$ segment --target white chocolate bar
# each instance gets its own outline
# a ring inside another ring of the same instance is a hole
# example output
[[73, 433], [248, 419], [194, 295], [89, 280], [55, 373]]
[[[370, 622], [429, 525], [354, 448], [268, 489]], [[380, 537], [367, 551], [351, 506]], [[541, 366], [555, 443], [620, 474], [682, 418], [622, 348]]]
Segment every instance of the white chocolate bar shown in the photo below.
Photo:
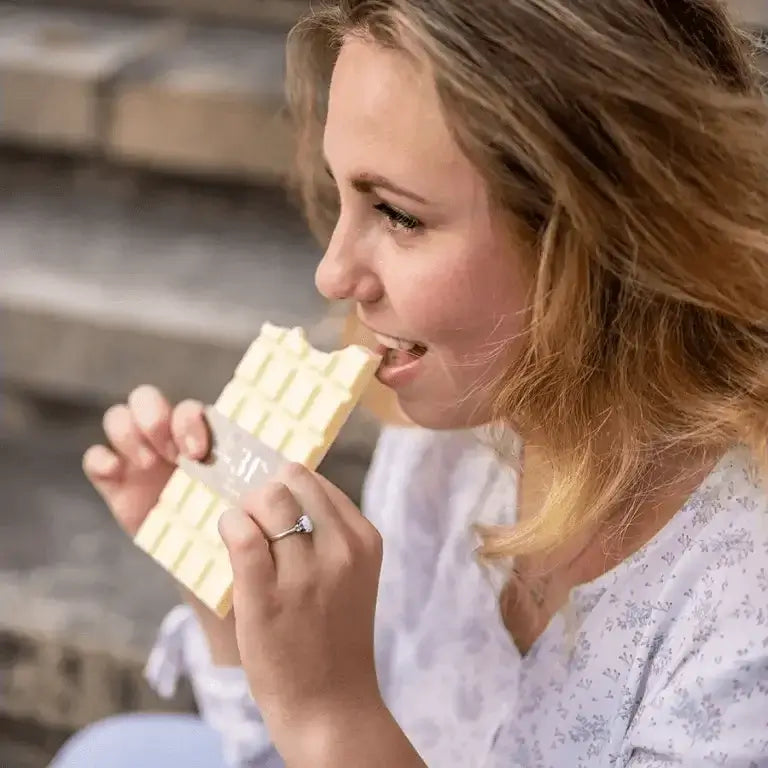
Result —
[[[257, 438], [287, 460], [298, 462], [314, 470], [320, 463], [376, 372], [381, 358], [362, 346], [353, 346], [331, 353], [323, 353], [311, 347], [300, 327], [290, 330], [266, 324], [237, 367], [234, 377], [224, 388], [214, 407], [222, 415]], [[177, 468], [135, 538], [135, 543], [155, 559], [218, 615], [224, 617], [232, 607], [232, 574], [227, 551], [218, 533], [218, 519], [230, 503], [184, 470]]]

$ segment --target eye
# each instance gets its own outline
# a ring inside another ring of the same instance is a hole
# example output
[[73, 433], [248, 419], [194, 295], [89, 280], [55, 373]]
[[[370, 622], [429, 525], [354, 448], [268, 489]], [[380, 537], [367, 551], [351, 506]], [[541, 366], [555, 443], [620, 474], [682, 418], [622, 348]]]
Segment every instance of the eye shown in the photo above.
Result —
[[387, 218], [389, 227], [394, 231], [403, 230], [414, 230], [423, 225], [419, 220], [403, 211], [393, 207], [387, 203], [381, 202], [373, 207]]

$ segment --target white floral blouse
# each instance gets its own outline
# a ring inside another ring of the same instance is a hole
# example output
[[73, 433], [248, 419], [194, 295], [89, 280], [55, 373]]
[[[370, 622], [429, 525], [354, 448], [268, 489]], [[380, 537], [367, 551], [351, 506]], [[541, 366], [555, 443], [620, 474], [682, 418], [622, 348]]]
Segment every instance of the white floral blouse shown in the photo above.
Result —
[[[385, 551], [377, 615], [377, 663], [381, 686], [389, 707], [430, 768], [644, 768], [717, 766], [724, 768], [768, 768], [768, 494], [746, 449], [739, 447], [729, 452], [668, 525], [641, 550], [608, 573], [573, 590], [569, 608], [556, 617], [523, 658], [501, 624], [498, 608], [499, 584], [474, 560], [472, 522], [512, 522], [515, 516], [516, 480], [471, 433], [389, 428], [382, 434], [365, 489], [363, 509], [384, 536]], [[180, 673], [190, 675], [204, 719], [222, 734], [228, 763], [239, 768], [275, 768], [282, 765], [249, 694], [242, 670], [213, 668], [198, 626], [189, 610], [180, 606], [167, 618], [147, 667], [148, 679], [162, 694], [171, 692]]]

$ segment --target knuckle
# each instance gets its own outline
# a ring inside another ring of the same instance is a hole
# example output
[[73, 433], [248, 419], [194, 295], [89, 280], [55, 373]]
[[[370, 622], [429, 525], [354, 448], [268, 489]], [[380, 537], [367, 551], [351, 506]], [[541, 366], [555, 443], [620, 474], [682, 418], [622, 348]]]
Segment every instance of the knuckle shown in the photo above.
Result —
[[297, 607], [301, 609], [308, 609], [317, 604], [320, 587], [318, 581], [309, 571], [301, 578], [296, 578], [290, 585], [291, 591], [295, 597]]
[[270, 592], [262, 597], [261, 612], [262, 617], [268, 621], [274, 621], [284, 613], [284, 604], [280, 594], [276, 591], [268, 591]]
[[166, 421], [160, 419], [151, 419], [144, 425], [143, 429], [148, 436], [152, 438], [158, 438], [164, 433]]
[[383, 538], [379, 530], [368, 521], [363, 521], [364, 525], [360, 530], [358, 535], [359, 547], [363, 556], [367, 559], [376, 559], [381, 560], [383, 556], [384, 543]]
[[199, 414], [204, 410], [204, 406], [200, 401], [193, 399], [185, 399], [177, 404], [174, 410], [176, 414], [186, 417], [193, 417]]
[[226, 541], [231, 552], [235, 553], [244, 553], [250, 551], [259, 541], [260, 537], [258, 531], [254, 525], [248, 524], [242, 519], [243, 514], [236, 510], [231, 510], [224, 513], [220, 519], [218, 526], [220, 535]]
[[236, 553], [246, 553], [252, 551], [260, 540], [254, 531], [242, 527], [230, 532], [229, 537], [230, 549]]
[[380, 561], [382, 560], [384, 551], [383, 538], [377, 531], [370, 539], [368, 550], [371, 556]]
[[375, 552], [383, 552], [383, 537], [378, 529], [371, 525], [368, 529], [366, 537], [366, 543]]
[[281, 575], [278, 580], [278, 587], [284, 601], [289, 601], [295, 605], [307, 604], [315, 599], [319, 592], [322, 581], [317, 571], [309, 565], [305, 568]]
[[288, 481], [300, 481], [311, 475], [310, 471], [303, 465], [296, 462], [290, 462], [281, 468], [278, 476]]
[[266, 508], [284, 505], [288, 503], [293, 503], [294, 498], [289, 489], [283, 483], [277, 482], [268, 482], [257, 493], [262, 503]]
[[143, 425], [144, 430], [152, 436], [157, 436], [163, 433], [166, 429], [168, 425], [168, 420], [161, 415], [153, 415], [146, 419]]
[[334, 566], [337, 571], [341, 573], [345, 573], [354, 568], [358, 558], [356, 550], [352, 542], [347, 537], [340, 537], [336, 545], [334, 553]]

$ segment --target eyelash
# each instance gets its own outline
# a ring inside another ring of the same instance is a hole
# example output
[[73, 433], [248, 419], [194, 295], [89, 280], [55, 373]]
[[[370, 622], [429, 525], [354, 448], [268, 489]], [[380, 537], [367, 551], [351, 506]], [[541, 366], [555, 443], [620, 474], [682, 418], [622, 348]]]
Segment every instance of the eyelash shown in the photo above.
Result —
[[401, 230], [412, 231], [417, 229], [423, 225], [418, 219], [386, 203], [382, 202], [375, 205], [373, 208], [387, 218], [392, 230]]

